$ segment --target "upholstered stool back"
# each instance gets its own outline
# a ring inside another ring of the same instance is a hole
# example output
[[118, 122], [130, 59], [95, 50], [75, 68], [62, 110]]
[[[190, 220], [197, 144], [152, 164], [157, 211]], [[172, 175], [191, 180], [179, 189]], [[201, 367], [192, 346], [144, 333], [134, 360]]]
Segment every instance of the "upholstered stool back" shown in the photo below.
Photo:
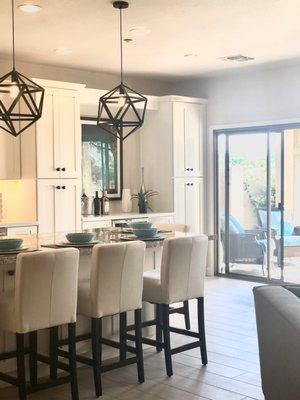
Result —
[[14, 321], [11, 321], [15, 332], [20, 333], [25, 333], [51, 327], [76, 322], [76, 316], [78, 276], [79, 252], [77, 249], [70, 248], [68, 249], [50, 250], [31, 253], [25, 253], [19, 254], [17, 258], [15, 278]]
[[138, 309], [142, 307], [143, 269], [145, 250], [145, 243], [138, 241], [124, 243], [102, 244], [94, 246], [93, 250], [90, 286], [90, 317], [99, 318], [108, 315], [112, 315], [123, 312]]
[[203, 234], [198, 236], [194, 236], [170, 238], [165, 240], [163, 250], [161, 270], [161, 279], [162, 301], [165, 304], [171, 304], [175, 302], [202, 297], [204, 293], [204, 280], [206, 268], [206, 264], [208, 243], [208, 238]]

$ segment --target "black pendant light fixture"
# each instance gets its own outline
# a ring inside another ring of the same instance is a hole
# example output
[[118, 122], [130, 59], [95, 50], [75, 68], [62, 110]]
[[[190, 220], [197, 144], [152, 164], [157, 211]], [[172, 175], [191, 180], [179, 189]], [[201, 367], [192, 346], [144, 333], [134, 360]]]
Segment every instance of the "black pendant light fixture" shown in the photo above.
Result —
[[147, 103], [147, 98], [124, 84], [123, 79], [123, 48], [122, 15], [122, 10], [128, 8], [129, 4], [125, 1], [113, 1], [113, 7], [120, 10], [120, 42], [121, 64], [121, 71], [120, 75], [121, 79], [121, 83], [117, 86], [108, 92], [99, 99], [98, 119], [97, 121], [98, 125], [121, 140], [125, 139], [143, 125]]
[[44, 97], [44, 89], [28, 78], [16, 71], [15, 66], [15, 7], [14, 0], [12, 0], [12, 37], [13, 69], [4, 76], [0, 78], [0, 128], [13, 135], [13, 136], [17, 136], [26, 129], [37, 121], [41, 117]]

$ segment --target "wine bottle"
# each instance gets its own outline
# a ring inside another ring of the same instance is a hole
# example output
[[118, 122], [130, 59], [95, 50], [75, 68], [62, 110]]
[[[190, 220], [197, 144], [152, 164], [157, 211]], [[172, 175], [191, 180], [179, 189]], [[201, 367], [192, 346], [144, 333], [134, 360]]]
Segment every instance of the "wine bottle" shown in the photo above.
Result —
[[94, 201], [94, 214], [95, 216], [99, 216], [100, 215], [101, 207], [101, 201], [98, 194], [98, 191], [96, 191]]
[[101, 200], [101, 211], [102, 215], [109, 215], [110, 207], [109, 203], [109, 199], [107, 195], [107, 191], [105, 190], [103, 190], [103, 194]]

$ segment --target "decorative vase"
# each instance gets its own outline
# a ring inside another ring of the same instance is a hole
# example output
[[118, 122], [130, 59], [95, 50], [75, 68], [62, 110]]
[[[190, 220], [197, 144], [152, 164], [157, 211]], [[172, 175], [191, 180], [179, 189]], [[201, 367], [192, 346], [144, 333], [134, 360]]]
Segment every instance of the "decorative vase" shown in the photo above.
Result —
[[123, 189], [122, 192], [122, 212], [127, 213], [131, 212], [132, 210], [131, 189]]
[[142, 214], [146, 214], [148, 209], [148, 202], [145, 200], [140, 200], [138, 203], [139, 213]]

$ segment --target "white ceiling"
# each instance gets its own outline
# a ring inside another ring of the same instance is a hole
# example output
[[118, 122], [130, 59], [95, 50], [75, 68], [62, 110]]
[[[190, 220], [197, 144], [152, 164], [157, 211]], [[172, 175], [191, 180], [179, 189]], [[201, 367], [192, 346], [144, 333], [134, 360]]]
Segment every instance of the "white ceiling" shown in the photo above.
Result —
[[[246, 66], [300, 57], [300, 0], [131, 0], [129, 9], [124, 11], [124, 37], [128, 36], [129, 29], [142, 25], [152, 31], [143, 37], [136, 37], [133, 43], [124, 43], [125, 51], [125, 71], [131, 74], [155, 75], [167, 78], [203, 75], [213, 71]], [[113, 8], [110, 0], [35, 0], [34, 3], [42, 6], [42, 11], [36, 14], [26, 14], [16, 10], [16, 34], [17, 58], [24, 61], [68, 66], [83, 69], [117, 72], [119, 67], [118, 11]], [[11, 0], [0, 0], [0, 57], [8, 58], [11, 47], [11, 29], [10, 8]], [[220, 56], [243, 54], [247, 56], [255, 57], [255, 61], [244, 63], [234, 63], [217, 60]], [[72, 53], [66, 56], [56, 54], [53, 50], [59, 47], [66, 47], [72, 49]], [[197, 53], [197, 57], [184, 58], [185, 53]], [[30, 0], [16, 0], [18, 5]]]

